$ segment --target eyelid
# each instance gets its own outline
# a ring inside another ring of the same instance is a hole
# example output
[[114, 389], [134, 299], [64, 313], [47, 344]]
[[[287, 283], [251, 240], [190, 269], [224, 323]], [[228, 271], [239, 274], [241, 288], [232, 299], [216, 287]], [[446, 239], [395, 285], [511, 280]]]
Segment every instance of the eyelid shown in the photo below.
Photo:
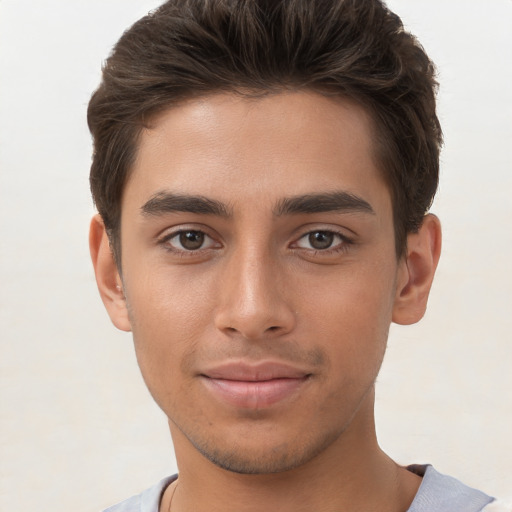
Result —
[[348, 228], [338, 226], [322, 224], [318, 224], [310, 224], [303, 226], [296, 230], [293, 236], [294, 242], [312, 233], [319, 232], [331, 233], [340, 237], [347, 242], [354, 242], [357, 234]]
[[[222, 242], [219, 241], [220, 237], [214, 236], [211, 232], [212, 230], [203, 225], [179, 225], [171, 228], [167, 228], [158, 235], [156, 241], [158, 245], [162, 245], [167, 251], [192, 255], [201, 251], [206, 251], [214, 248], [218, 248], [222, 247]], [[169, 242], [174, 238], [179, 236], [181, 233], [194, 232], [202, 233], [207, 238], [214, 242], [207, 247], [201, 247], [195, 250], [186, 249], [172, 246]]]
[[[200, 252], [223, 247], [224, 243], [220, 235], [207, 226], [200, 224], [181, 224], [162, 230], [156, 238], [156, 243], [163, 246], [167, 251], [188, 255], [192, 255]], [[301, 226], [300, 231], [296, 229], [296, 235], [289, 246], [292, 249], [302, 249], [314, 253], [321, 253], [326, 255], [330, 253], [340, 252], [342, 250], [355, 243], [353, 237], [347, 235], [346, 231], [352, 232], [352, 230], [330, 225], [309, 225], [307, 226]], [[190, 249], [175, 247], [168, 242], [182, 233], [190, 231], [199, 232], [212, 242], [206, 247], [201, 247], [197, 249]], [[301, 247], [297, 245], [299, 241], [316, 232], [320, 232], [329, 233], [339, 237], [340, 241], [325, 249], [320, 249]]]
[[[334, 237], [338, 237], [340, 241], [336, 243], [333, 240], [333, 245], [325, 249], [320, 250], [322, 251], [326, 251], [335, 247], [343, 243], [347, 243], [347, 239], [340, 234], [336, 232], [324, 230], [313, 230], [303, 235], [294, 242], [297, 246], [301, 248], [308, 249], [307, 247], [303, 247], [297, 244], [301, 241], [306, 240], [312, 233], [326, 233], [334, 235]], [[312, 247], [310, 250], [319, 250], [321, 249], [316, 249]]]
[[[355, 241], [351, 236], [347, 236], [345, 232], [342, 228], [322, 225], [308, 226], [303, 226], [300, 231], [300, 235], [294, 237], [294, 241], [288, 246], [295, 251], [300, 251], [304, 254], [314, 257], [323, 258], [332, 257], [336, 255], [340, 255], [349, 250], [350, 247], [354, 245]], [[332, 243], [333, 245], [324, 249], [316, 249], [313, 247], [302, 247], [298, 245], [298, 242], [311, 234], [319, 232], [329, 233], [339, 237], [340, 241]]]

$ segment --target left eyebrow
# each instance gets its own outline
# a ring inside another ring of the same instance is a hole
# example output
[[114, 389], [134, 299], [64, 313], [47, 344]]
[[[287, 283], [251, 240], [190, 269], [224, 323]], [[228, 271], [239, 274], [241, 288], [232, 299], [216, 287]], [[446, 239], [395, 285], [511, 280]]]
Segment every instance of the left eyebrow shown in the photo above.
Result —
[[277, 203], [274, 209], [274, 214], [277, 216], [306, 213], [307, 214], [328, 212], [332, 211], [341, 212], [353, 212], [366, 213], [375, 215], [375, 211], [367, 201], [356, 195], [343, 191], [300, 195], [282, 199]]

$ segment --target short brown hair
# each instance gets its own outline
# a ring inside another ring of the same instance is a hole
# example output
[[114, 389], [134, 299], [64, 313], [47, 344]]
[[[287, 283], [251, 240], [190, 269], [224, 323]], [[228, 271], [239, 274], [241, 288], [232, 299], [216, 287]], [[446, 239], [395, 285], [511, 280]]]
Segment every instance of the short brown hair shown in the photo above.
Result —
[[123, 34], [104, 65], [102, 82], [91, 98], [88, 110], [88, 122], [95, 144], [90, 180], [93, 198], [106, 227], [116, 259], [120, 264], [120, 219], [123, 188], [136, 155], [138, 135], [154, 115], [188, 98], [226, 91], [244, 95], [262, 94], [287, 90], [310, 90], [331, 96], [349, 98], [363, 105], [371, 114], [376, 127], [374, 145], [378, 161], [392, 196], [397, 256], [404, 254], [407, 233], [416, 232], [432, 202], [438, 183], [439, 157], [442, 135], [436, 112], [435, 96], [437, 85], [434, 66], [415, 38], [404, 30], [401, 20], [379, 0], [171, 0], [137, 22]]

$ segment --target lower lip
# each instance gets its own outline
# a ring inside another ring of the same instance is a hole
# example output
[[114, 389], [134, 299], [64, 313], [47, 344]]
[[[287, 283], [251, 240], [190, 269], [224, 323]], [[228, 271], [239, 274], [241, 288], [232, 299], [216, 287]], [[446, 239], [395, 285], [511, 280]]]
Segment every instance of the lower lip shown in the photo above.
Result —
[[240, 381], [203, 377], [204, 384], [216, 397], [236, 407], [250, 409], [256, 409], [265, 408], [290, 397], [295, 394], [304, 383], [308, 380], [308, 376], [301, 378], [284, 378], [253, 382], [254, 381]]

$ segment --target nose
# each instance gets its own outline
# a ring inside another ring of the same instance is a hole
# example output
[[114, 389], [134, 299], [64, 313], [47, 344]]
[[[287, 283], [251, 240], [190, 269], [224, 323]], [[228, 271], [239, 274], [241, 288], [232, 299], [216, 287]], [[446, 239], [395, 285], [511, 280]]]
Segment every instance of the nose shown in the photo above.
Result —
[[290, 295], [286, 285], [286, 279], [278, 262], [269, 254], [250, 247], [234, 252], [226, 263], [223, 275], [223, 281], [219, 287], [219, 294], [215, 319], [216, 328], [229, 336], [238, 335], [250, 340], [261, 340], [281, 336], [292, 331], [296, 321], [294, 309], [285, 297]]

